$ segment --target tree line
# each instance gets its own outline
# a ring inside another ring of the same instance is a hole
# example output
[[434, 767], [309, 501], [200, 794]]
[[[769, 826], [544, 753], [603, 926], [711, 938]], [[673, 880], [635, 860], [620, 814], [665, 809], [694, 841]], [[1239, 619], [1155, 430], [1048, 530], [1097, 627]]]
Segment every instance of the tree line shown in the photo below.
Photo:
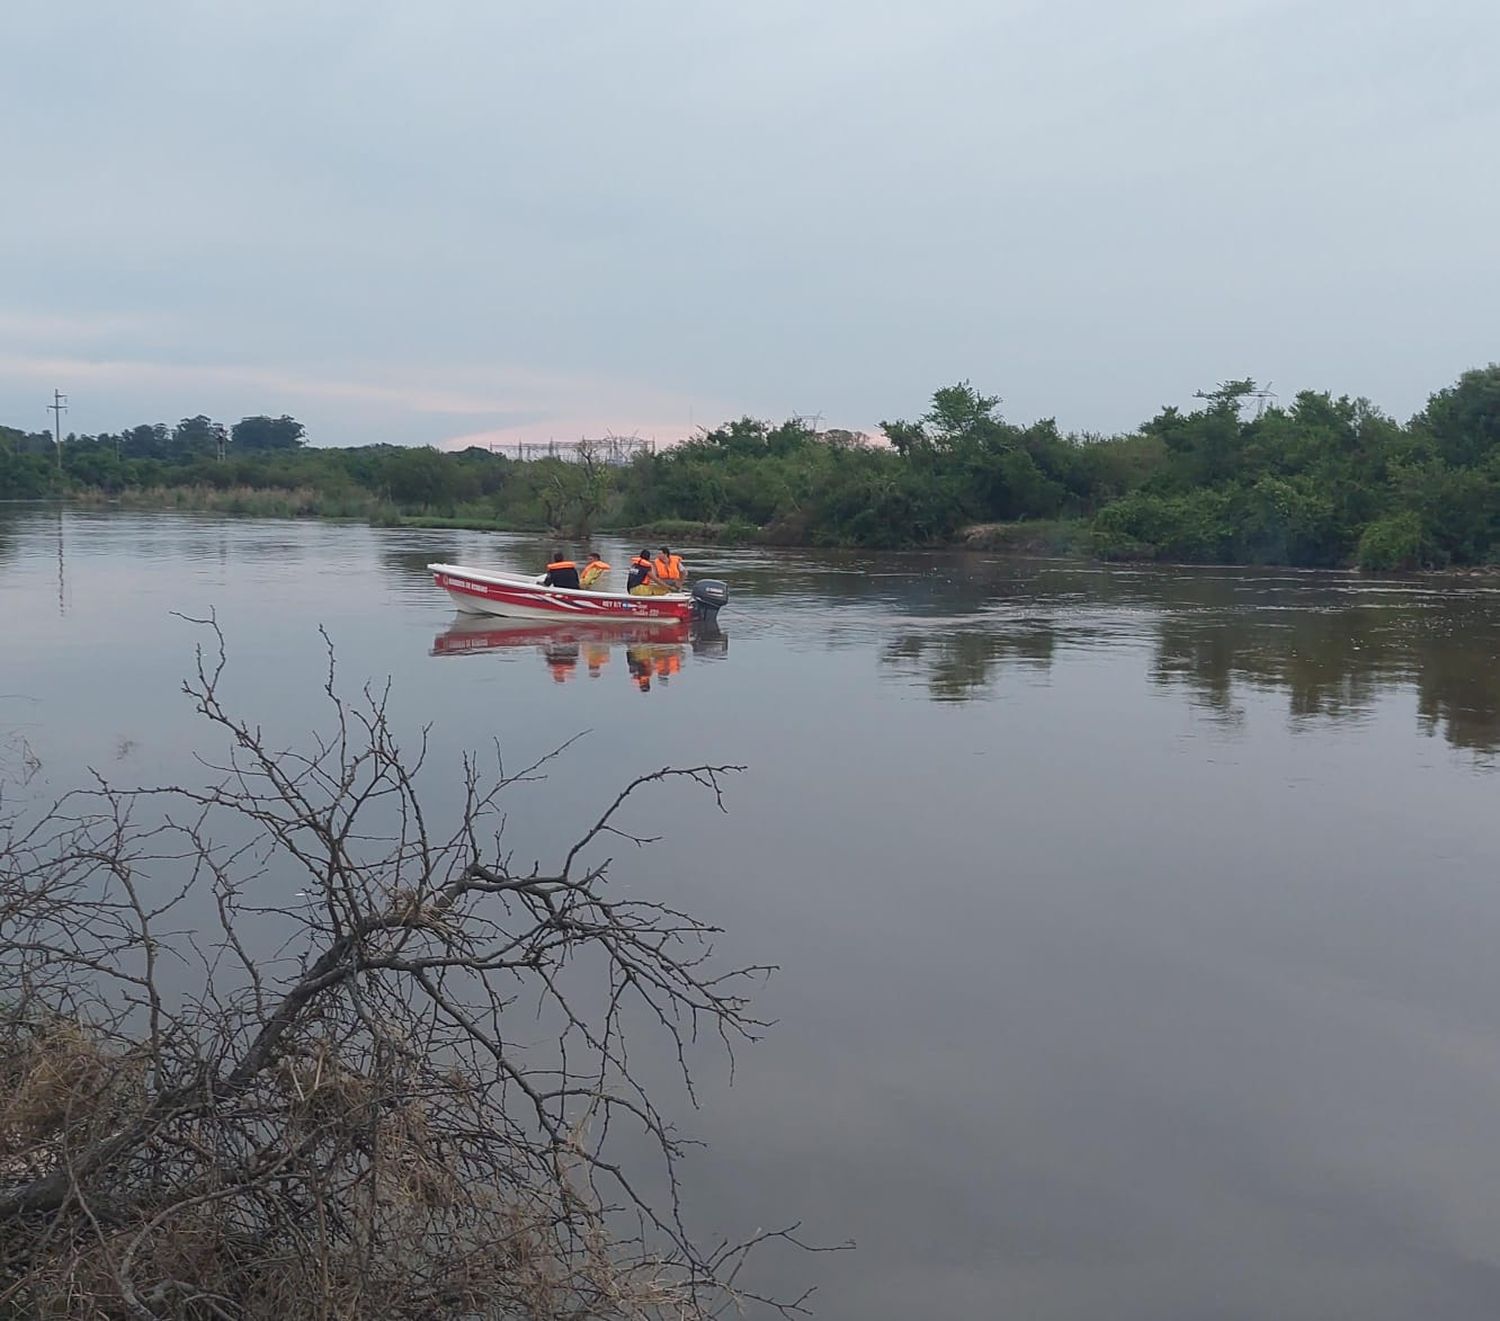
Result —
[[884, 422], [878, 443], [840, 432], [818, 434], [802, 423], [739, 419], [617, 468], [584, 449], [577, 459], [512, 460], [475, 447], [456, 453], [402, 446], [312, 447], [295, 418], [247, 417], [227, 429], [203, 416], [97, 436], [68, 436], [58, 451], [49, 435], [0, 429], [0, 498], [33, 498], [72, 493], [303, 491], [305, 512], [349, 511], [376, 517], [454, 518], [497, 527], [545, 527], [580, 536], [596, 528], [689, 524], [703, 533], [772, 543], [893, 548], [952, 544], [976, 525], [1062, 523], [1074, 533], [1073, 543], [1107, 559], [1408, 569], [1488, 563], [1500, 552], [1500, 365], [1466, 372], [1404, 424], [1365, 399], [1304, 390], [1288, 403], [1257, 407], [1253, 380], [1223, 381], [1190, 410], [1168, 406], [1130, 433], [1110, 436], [1064, 434], [1050, 418], [1023, 425], [1003, 417], [999, 400], [964, 382], [938, 390], [921, 418]]

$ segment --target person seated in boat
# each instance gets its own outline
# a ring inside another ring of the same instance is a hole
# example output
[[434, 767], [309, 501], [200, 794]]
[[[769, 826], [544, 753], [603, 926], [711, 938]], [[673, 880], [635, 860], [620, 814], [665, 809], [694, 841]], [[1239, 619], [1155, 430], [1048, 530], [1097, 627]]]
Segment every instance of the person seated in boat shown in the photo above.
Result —
[[655, 579], [670, 591], [680, 591], [684, 585], [685, 571], [682, 559], [679, 555], [673, 554], [667, 546], [661, 546], [654, 564]]
[[609, 571], [610, 565], [602, 560], [596, 549], [590, 549], [588, 562], [580, 572], [580, 585], [585, 588], [592, 588], [604, 574]]
[[652, 562], [647, 551], [643, 549], [637, 556], [633, 557], [630, 563], [626, 587], [628, 592], [634, 592], [637, 587], [650, 580], [652, 573]]
[[655, 581], [653, 564], [649, 550], [643, 548], [639, 555], [632, 559], [627, 584], [627, 592], [632, 595], [641, 596], [665, 595], [668, 590]]
[[566, 558], [560, 549], [554, 551], [552, 561], [548, 564], [542, 585], [546, 586], [576, 589], [580, 587], [579, 573], [575, 562]]

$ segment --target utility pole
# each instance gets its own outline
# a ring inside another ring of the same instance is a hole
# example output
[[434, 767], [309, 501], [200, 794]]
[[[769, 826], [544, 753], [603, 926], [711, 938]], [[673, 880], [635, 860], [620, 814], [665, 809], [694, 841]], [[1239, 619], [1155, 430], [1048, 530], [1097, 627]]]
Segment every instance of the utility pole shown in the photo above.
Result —
[[67, 411], [66, 396], [54, 389], [54, 402], [48, 406], [48, 411], [54, 412], [54, 427], [57, 464], [60, 473], [62, 469], [62, 441], [60, 425], [62, 412]]

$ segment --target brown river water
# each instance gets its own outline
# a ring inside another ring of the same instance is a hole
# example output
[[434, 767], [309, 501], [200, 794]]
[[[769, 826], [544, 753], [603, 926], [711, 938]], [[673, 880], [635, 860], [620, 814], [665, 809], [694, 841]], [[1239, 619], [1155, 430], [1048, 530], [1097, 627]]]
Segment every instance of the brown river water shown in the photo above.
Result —
[[[1500, 591], [1484, 580], [1437, 582], [1260, 570], [1099, 567], [962, 554], [904, 555], [683, 548], [691, 572], [731, 584], [717, 636], [557, 638], [527, 627], [462, 625], [424, 570], [430, 560], [524, 569], [544, 564], [550, 544], [522, 537], [192, 516], [0, 507], [0, 772], [12, 801], [53, 797], [95, 766], [121, 782], [191, 781], [204, 736], [179, 690], [198, 632], [173, 615], [217, 612], [229, 643], [231, 702], [293, 741], [321, 720], [322, 624], [349, 682], [390, 679], [397, 718], [428, 733], [434, 766], [496, 738], [517, 759], [585, 734], [512, 817], [523, 848], [545, 857], [634, 774], [671, 764], [742, 763], [723, 813], [681, 790], [646, 809], [664, 836], [619, 881], [724, 925], [727, 956], [780, 965], [755, 1004], [776, 1025], [728, 1072], [706, 1056], [698, 1109], [679, 1107], [684, 1132], [707, 1142], [686, 1168], [688, 1213], [706, 1238], [799, 1220], [808, 1239], [858, 1243], [849, 1254], [768, 1254], [756, 1283], [791, 1293], [816, 1284], [815, 1312], [842, 1321], [943, 1317], [1106, 1318], [1493, 1318], [1500, 1302]], [[607, 538], [600, 545], [620, 576], [630, 548]]]

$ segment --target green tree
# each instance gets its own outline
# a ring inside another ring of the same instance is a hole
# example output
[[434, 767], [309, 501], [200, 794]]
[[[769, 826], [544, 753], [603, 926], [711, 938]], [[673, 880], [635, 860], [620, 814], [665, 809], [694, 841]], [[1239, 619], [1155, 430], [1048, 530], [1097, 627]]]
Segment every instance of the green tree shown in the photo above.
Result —
[[165, 424], [159, 423], [152, 425], [140, 425], [120, 432], [122, 457], [131, 458], [167, 459], [172, 455], [171, 433]]
[[1414, 427], [1432, 438], [1441, 459], [1453, 466], [1472, 466], [1482, 462], [1500, 445], [1500, 363], [1464, 372], [1455, 385], [1432, 394], [1425, 409], [1414, 421]]
[[381, 470], [381, 478], [390, 498], [399, 505], [425, 507], [446, 504], [450, 498], [447, 462], [444, 455], [430, 447], [397, 448], [386, 455]]
[[240, 452], [258, 452], [296, 450], [306, 443], [304, 425], [287, 414], [276, 418], [262, 415], [243, 418], [231, 428], [231, 438], [234, 448]]
[[39, 499], [56, 492], [58, 480], [54, 463], [42, 455], [18, 453], [0, 447], [0, 499]]
[[183, 418], [173, 430], [171, 442], [173, 451], [180, 457], [212, 457], [218, 453], [221, 442], [226, 438], [224, 428], [205, 415], [197, 415], [190, 418]]

